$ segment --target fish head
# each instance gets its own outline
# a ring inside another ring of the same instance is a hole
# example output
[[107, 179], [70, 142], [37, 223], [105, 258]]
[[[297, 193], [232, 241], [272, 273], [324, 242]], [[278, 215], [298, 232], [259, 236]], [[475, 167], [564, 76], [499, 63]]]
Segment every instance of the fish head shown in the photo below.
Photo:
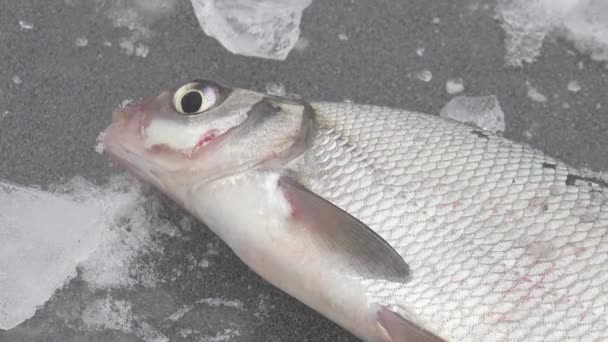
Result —
[[178, 189], [185, 189], [265, 165], [282, 164], [302, 152], [310, 129], [310, 106], [303, 102], [272, 96], [262, 93], [244, 89], [226, 87], [216, 82], [207, 80], [194, 80], [173, 89], [164, 90], [153, 96], [114, 110], [112, 123], [100, 136], [100, 143], [105, 154], [116, 163], [125, 168], [143, 181], [152, 183], [175, 199], [182, 199]]

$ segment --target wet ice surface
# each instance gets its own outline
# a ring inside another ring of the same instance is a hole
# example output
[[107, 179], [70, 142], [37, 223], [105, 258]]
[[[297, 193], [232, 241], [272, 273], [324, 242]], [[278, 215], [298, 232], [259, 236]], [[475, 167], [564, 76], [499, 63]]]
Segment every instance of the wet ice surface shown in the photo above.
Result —
[[[197, 339], [203, 341], [247, 339], [249, 330], [262, 319], [267, 311], [262, 299], [245, 302], [232, 296], [218, 297], [221, 292], [205, 298], [204, 284], [215, 271], [214, 260], [219, 255], [217, 238], [202, 239], [197, 223], [185, 215], [177, 224], [167, 219], [170, 209], [159, 197], [148, 193], [129, 177], [115, 176], [107, 185], [97, 186], [78, 177], [65, 184], [52, 186], [50, 191], [0, 182], [0, 241], [8, 244], [0, 250], [0, 318], [0, 329], [12, 329], [3, 338], [16, 337], [24, 329], [38, 329], [36, 320], [25, 321], [37, 313], [59, 322], [78, 334], [90, 336], [132, 336], [147, 342], [169, 341], [179, 327], [178, 335], [187, 335], [186, 340]], [[197, 289], [195, 297], [186, 299], [183, 293]], [[51, 330], [44, 337], [64, 336]]]
[[200, 25], [206, 34], [216, 39], [227, 49], [233, 53], [248, 56], [280, 60], [284, 60], [297, 43], [300, 33], [300, 23], [303, 10], [309, 6], [312, 0], [265, 0], [261, 1], [239, 0], [191, 0], [192, 4]]
[[497, 15], [507, 35], [505, 44], [507, 50], [505, 58], [508, 65], [521, 66], [522, 62], [531, 63], [536, 60], [546, 39], [552, 36], [560, 37], [570, 41], [581, 52], [587, 54], [593, 59], [600, 61], [608, 61], [608, 2], [604, 0], [498, 0]]
[[476, 126], [485, 130], [496, 132], [504, 132], [505, 128], [505, 124], [504, 113], [495, 94], [488, 96], [474, 97], [460, 96], [456, 97], [449, 101], [440, 111], [440, 116]]

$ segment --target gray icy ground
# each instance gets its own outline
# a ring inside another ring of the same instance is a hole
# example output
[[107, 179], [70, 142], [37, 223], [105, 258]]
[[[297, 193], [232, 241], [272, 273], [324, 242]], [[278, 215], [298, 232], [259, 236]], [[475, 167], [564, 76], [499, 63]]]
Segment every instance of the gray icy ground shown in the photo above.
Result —
[[[357, 102], [402, 107], [436, 114], [451, 97], [446, 91], [446, 80], [461, 77], [466, 90], [461, 94], [474, 96], [496, 94], [504, 111], [507, 137], [528, 143], [577, 166], [608, 170], [608, 89], [607, 68], [579, 54], [565, 41], [547, 41], [535, 63], [518, 69], [505, 67], [504, 33], [490, 10], [478, 5], [478, 0], [452, 2], [418, 0], [316, 1], [303, 13], [302, 36], [309, 42], [305, 48], [293, 51], [284, 63], [232, 55], [202, 32], [187, 1], [178, 1], [162, 15], [129, 28], [114, 10], [129, 1], [30, 0], [3, 3], [0, 19], [0, 178], [21, 184], [37, 184], [44, 187], [80, 176], [103, 185], [111, 174], [120, 173], [94, 151], [95, 137], [108, 124], [111, 110], [124, 100], [148, 95], [161, 88], [199, 77], [215, 79], [230, 85], [263, 89], [267, 82], [281, 81], [289, 91], [311, 99], [339, 101], [349, 99]], [[156, 213], [154, 221], [174, 228], [152, 237], [154, 247], [144, 248], [129, 267], [131, 286], [94, 287], [80, 274], [56, 292], [35, 316], [9, 331], [0, 332], [0, 341], [355, 341], [349, 334], [263, 281], [244, 266], [215, 236], [200, 224], [189, 225], [184, 213], [161, 197], [149, 193], [160, 205], [149, 209]], [[429, 83], [416, 77], [425, 68], [433, 74]], [[577, 80], [581, 91], [568, 91], [568, 82]], [[129, 221], [118, 224], [127, 236], [132, 230]]]

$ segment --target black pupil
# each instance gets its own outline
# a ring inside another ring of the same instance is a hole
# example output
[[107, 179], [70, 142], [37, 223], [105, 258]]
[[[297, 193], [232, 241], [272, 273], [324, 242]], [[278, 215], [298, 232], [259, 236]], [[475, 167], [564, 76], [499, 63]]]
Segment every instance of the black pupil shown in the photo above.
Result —
[[202, 105], [203, 99], [200, 93], [196, 91], [191, 91], [183, 96], [181, 100], [181, 106], [184, 113], [195, 113], [199, 111]]

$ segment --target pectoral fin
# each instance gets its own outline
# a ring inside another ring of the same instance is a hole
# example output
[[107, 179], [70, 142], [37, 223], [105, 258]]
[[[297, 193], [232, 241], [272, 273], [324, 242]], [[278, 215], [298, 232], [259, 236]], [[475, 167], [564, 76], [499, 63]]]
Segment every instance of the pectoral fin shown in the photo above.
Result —
[[414, 324], [384, 306], [380, 306], [377, 315], [377, 321], [388, 336], [377, 341], [379, 342], [444, 342], [444, 340]]
[[357, 276], [401, 282], [406, 282], [410, 275], [410, 268], [400, 255], [380, 236], [366, 225], [338, 207], [307, 189], [289, 177], [284, 176], [279, 179], [279, 186], [292, 207], [291, 219], [296, 221], [296, 226], [304, 230], [307, 235], [321, 254], [338, 262], [338, 267], [343, 267]]

